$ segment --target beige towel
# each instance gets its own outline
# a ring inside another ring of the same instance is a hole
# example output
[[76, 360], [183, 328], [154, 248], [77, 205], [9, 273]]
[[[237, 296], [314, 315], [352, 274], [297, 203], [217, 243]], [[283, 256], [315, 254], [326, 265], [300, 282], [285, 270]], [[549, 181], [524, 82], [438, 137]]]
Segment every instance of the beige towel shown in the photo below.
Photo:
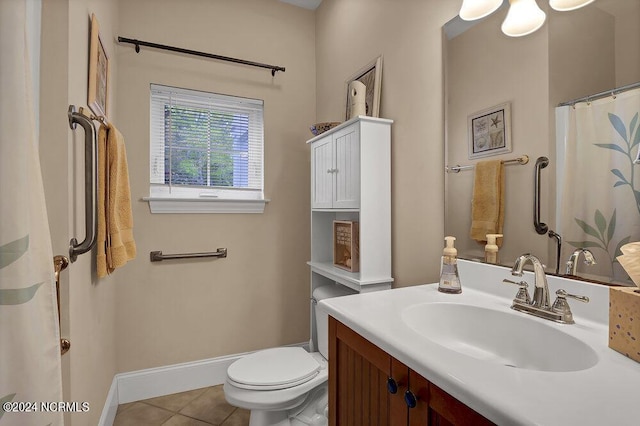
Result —
[[136, 247], [133, 235], [133, 222], [127, 160], [123, 135], [112, 125], [107, 126], [103, 125], [99, 128], [98, 139], [98, 220], [97, 253], [97, 277], [103, 277], [113, 272], [117, 267], [121, 267], [136, 256]]
[[[504, 210], [504, 194], [505, 190], [504, 171], [504, 167], [501, 160], [479, 161], [475, 166], [475, 172], [472, 205], [472, 211], [470, 237], [478, 242], [482, 243], [487, 241], [486, 234], [503, 234]], [[499, 238], [496, 244], [502, 246], [502, 238]]]

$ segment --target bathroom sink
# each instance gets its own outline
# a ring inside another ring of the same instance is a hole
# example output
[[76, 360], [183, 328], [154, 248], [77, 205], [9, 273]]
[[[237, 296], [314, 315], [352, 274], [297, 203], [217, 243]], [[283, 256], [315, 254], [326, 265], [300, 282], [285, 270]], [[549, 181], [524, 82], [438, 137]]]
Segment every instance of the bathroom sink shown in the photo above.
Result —
[[464, 304], [446, 303], [423, 303], [405, 308], [402, 313], [402, 320], [412, 330], [435, 343], [470, 357], [504, 366], [530, 370], [554, 372], [564, 372], [584, 370], [593, 367], [598, 361], [597, 355], [591, 347], [580, 340], [556, 328], [529, 317], [508, 311], [502, 311]]

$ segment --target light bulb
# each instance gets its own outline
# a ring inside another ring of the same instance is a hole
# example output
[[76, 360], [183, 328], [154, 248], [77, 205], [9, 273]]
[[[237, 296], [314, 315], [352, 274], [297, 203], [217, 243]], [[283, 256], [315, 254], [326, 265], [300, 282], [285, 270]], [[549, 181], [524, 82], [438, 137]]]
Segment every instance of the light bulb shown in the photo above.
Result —
[[466, 21], [477, 20], [489, 15], [499, 8], [503, 2], [503, 0], [464, 0], [459, 13], [460, 18]]
[[591, 3], [596, 0], [550, 0], [549, 3], [552, 8], [558, 11], [569, 11], [577, 9], [587, 5]]
[[510, 0], [510, 6], [506, 17], [501, 27], [503, 33], [512, 37], [518, 37], [527, 35], [532, 33], [539, 29], [545, 23], [546, 15], [538, 6], [535, 0]]

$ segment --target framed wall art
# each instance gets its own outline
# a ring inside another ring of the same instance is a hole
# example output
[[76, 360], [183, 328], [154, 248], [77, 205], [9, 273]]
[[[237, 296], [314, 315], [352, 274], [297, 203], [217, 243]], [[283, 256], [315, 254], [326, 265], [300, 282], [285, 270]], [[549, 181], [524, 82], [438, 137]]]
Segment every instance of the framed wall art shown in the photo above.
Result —
[[469, 159], [491, 156], [499, 154], [507, 153], [512, 151], [511, 138], [511, 108], [510, 103], [504, 103], [473, 114], [468, 117]]
[[346, 120], [350, 119], [350, 109], [351, 103], [349, 87], [351, 82], [355, 80], [359, 81], [365, 85], [366, 94], [365, 99], [366, 116], [379, 117], [382, 70], [382, 56], [379, 56], [359, 70], [348, 79], [347, 78], [345, 92], [347, 93], [346, 102], [346, 111], [345, 116]]
[[89, 64], [87, 104], [96, 117], [107, 117], [109, 78], [109, 62], [108, 57], [99, 33], [99, 24], [94, 13], [91, 17], [90, 32]]

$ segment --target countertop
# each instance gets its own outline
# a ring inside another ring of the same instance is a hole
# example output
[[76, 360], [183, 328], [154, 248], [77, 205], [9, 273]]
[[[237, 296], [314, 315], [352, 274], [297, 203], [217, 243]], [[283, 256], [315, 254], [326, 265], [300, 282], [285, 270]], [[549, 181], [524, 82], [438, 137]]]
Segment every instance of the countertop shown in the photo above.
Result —
[[[640, 395], [635, 392], [640, 386], [640, 365], [608, 347], [608, 311], [609, 289], [605, 286], [556, 277], [548, 277], [550, 294], [555, 297], [555, 290], [563, 288], [569, 292], [589, 296], [591, 300], [587, 305], [569, 299], [576, 324], [559, 324], [511, 310], [511, 302], [517, 291], [517, 287], [501, 283], [503, 278], [513, 279], [508, 268], [458, 260], [463, 293], [455, 295], [437, 292], [437, 284], [428, 284], [322, 300], [319, 305], [328, 313], [474, 410], [499, 425], [640, 425]], [[483, 361], [444, 347], [415, 332], [402, 321], [401, 312], [408, 307], [419, 303], [444, 302], [474, 305], [503, 311], [511, 315], [523, 315], [573, 336], [588, 344], [597, 354], [598, 362], [595, 366], [581, 371], [559, 372], [539, 371], [515, 368]], [[532, 273], [525, 273], [525, 278], [533, 286]]]

